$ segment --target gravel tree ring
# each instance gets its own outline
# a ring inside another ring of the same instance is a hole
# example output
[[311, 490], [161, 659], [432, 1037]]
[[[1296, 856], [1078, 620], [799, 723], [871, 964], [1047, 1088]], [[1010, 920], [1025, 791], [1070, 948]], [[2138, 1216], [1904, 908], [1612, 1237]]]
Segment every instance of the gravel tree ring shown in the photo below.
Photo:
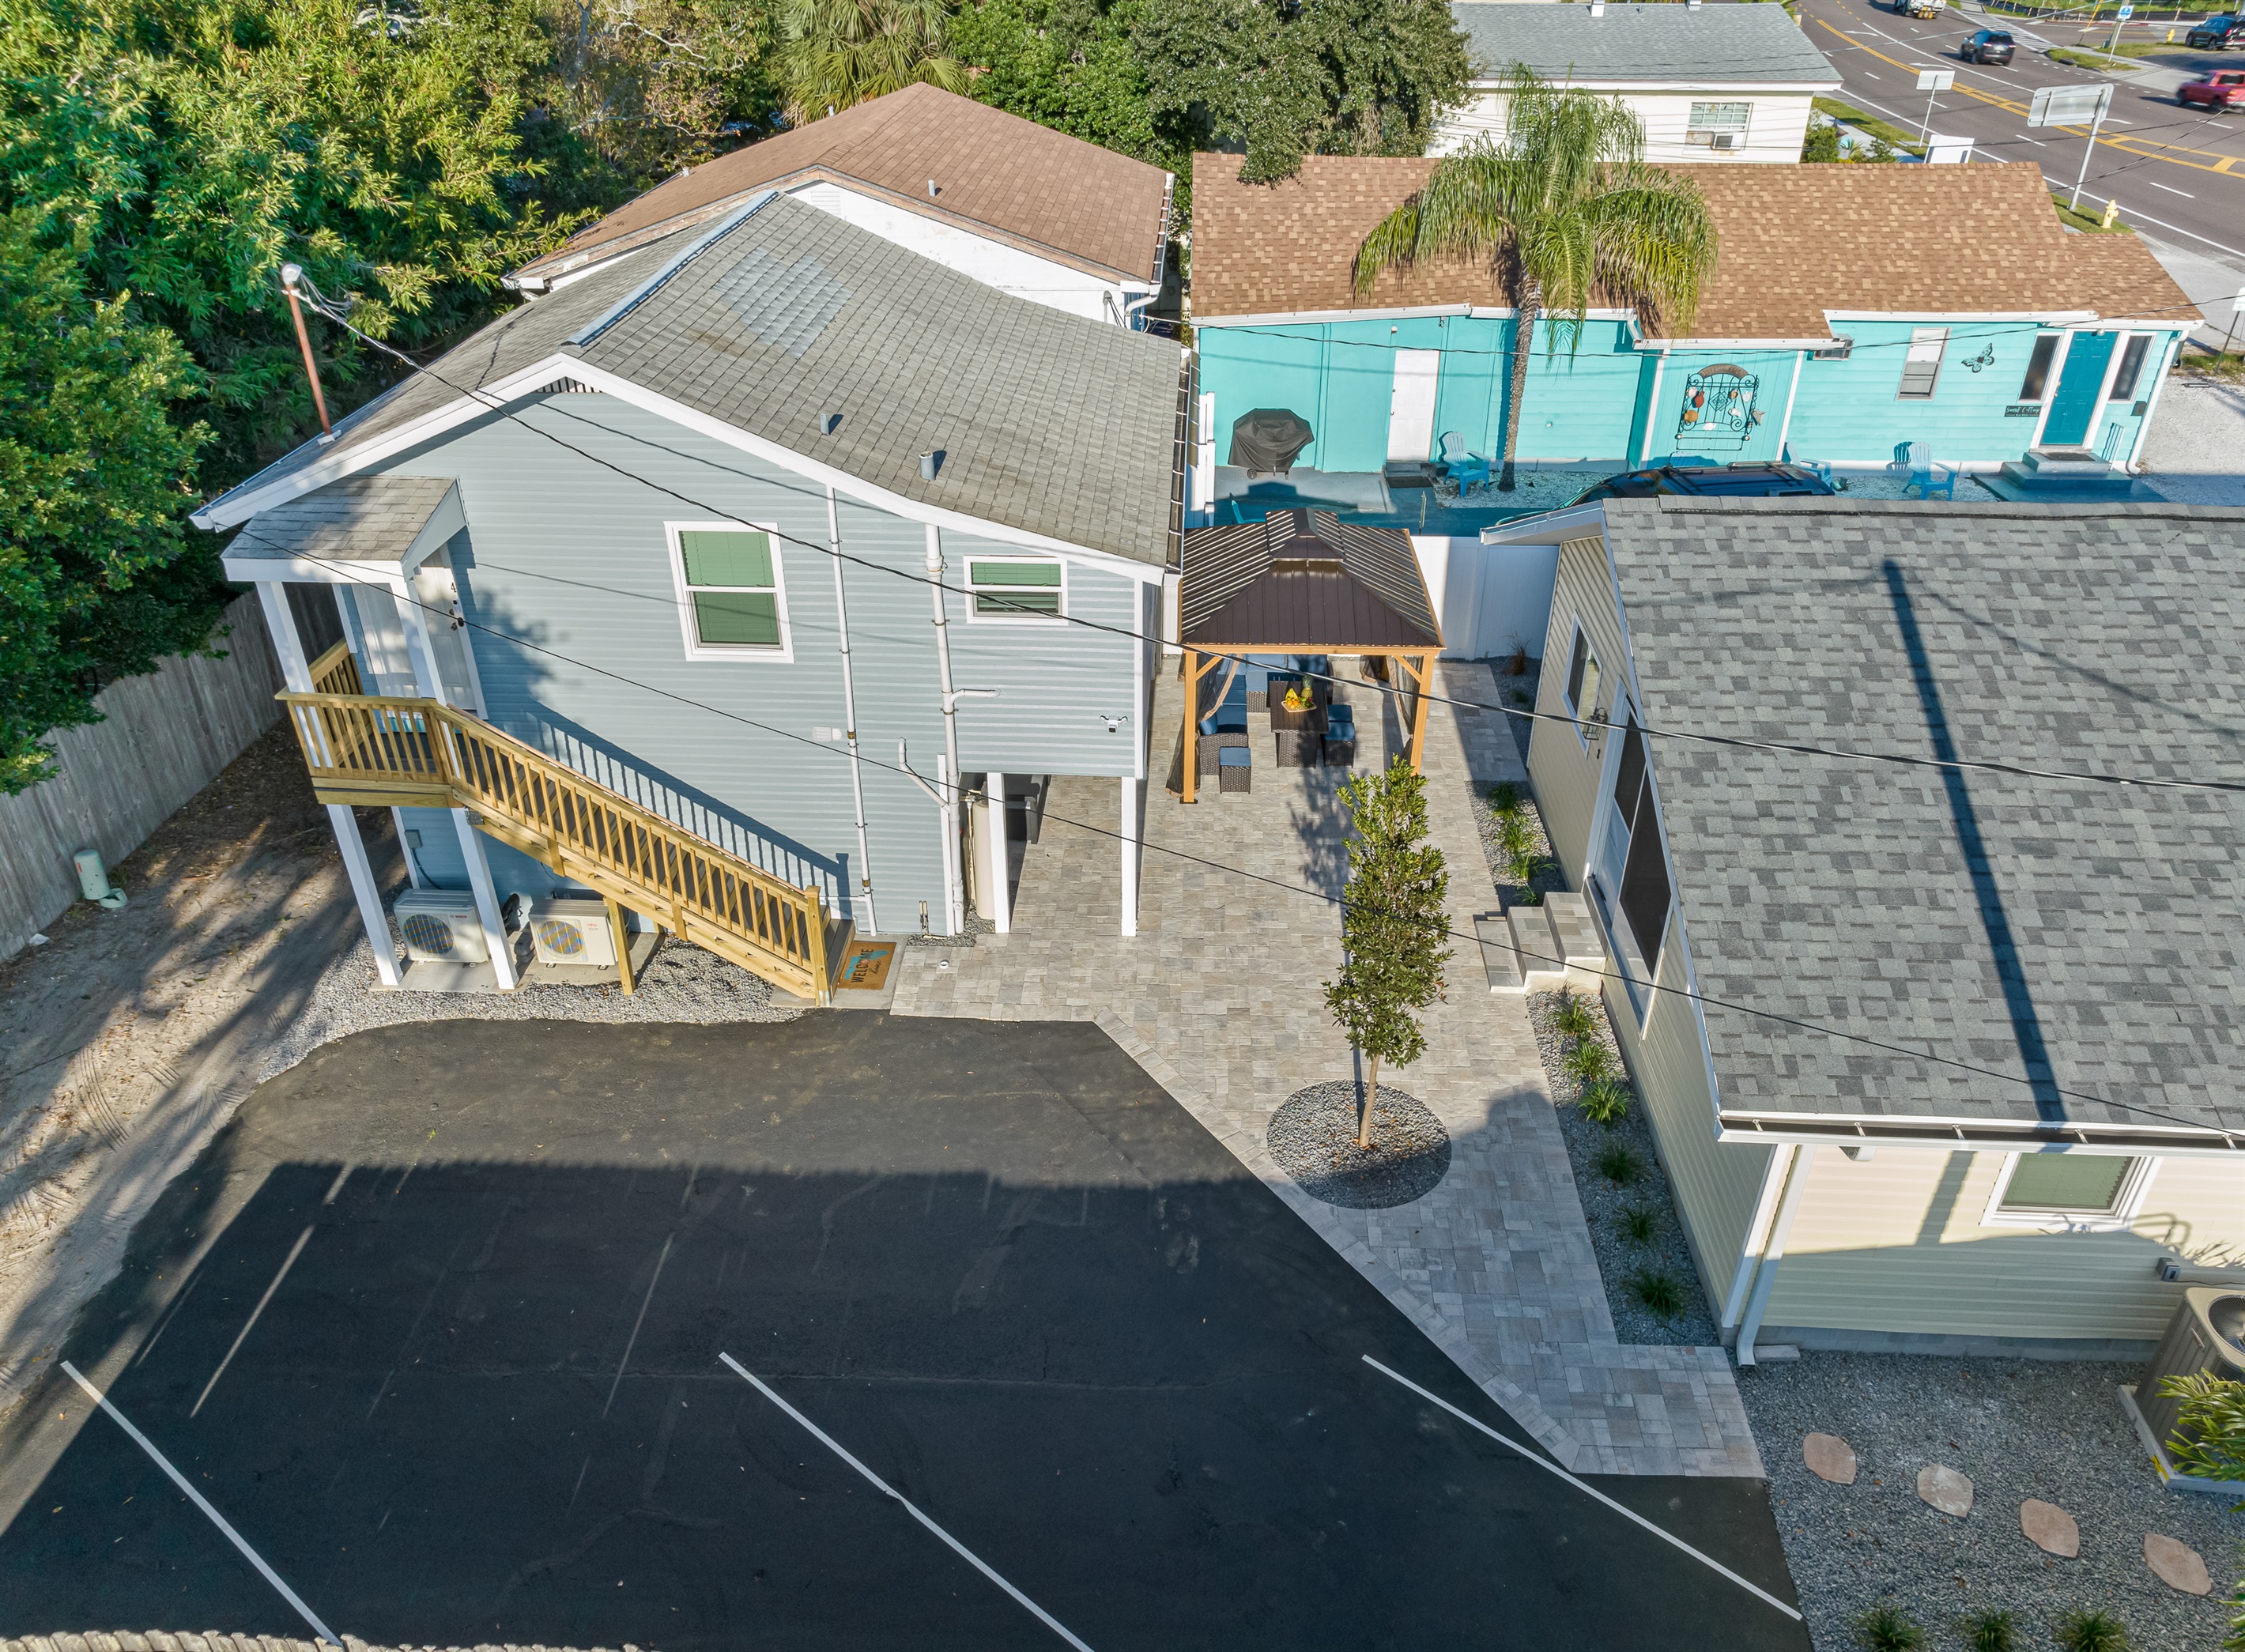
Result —
[[1360, 1087], [1345, 1080], [1311, 1086], [1292, 1094], [1273, 1114], [1265, 1137], [1269, 1150], [1280, 1167], [1310, 1195], [1329, 1205], [1349, 1209], [1389, 1209], [1421, 1198], [1441, 1181], [1451, 1164], [1452, 1144], [1443, 1123], [1418, 1099], [1385, 1085], [1378, 1087], [1370, 1150], [1355, 1147]]

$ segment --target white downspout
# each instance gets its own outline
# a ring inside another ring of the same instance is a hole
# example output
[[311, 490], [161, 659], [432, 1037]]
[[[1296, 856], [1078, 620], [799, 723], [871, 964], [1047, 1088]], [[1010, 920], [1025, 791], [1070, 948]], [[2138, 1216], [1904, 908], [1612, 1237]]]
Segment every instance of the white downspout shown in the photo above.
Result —
[[1648, 412], [1647, 427], [1645, 443], [1631, 468], [1643, 467], [1651, 457], [1660, 416], [1661, 395], [1667, 351], [1663, 349], [1656, 352], [1656, 366]]
[[845, 720], [845, 735], [850, 754], [859, 887], [858, 904], [865, 933], [879, 933], [875, 911], [862, 775], [862, 762], [854, 701], [854, 684], [836, 493], [829, 484], [826, 494]]
[[943, 575], [944, 568], [937, 525], [928, 523], [926, 529], [925, 566], [929, 578], [933, 624], [935, 628], [947, 773], [939, 772], [946, 827], [946, 933], [957, 936], [965, 930], [964, 892], [959, 869], [957, 800], [960, 773], [956, 725], [956, 700], [948, 641]]
[[1811, 1145], [1801, 1145], [1795, 1153], [1768, 1242], [1765, 1249], [1750, 1301], [1737, 1338], [1737, 1364], [1743, 1368], [1755, 1364], [1754, 1343], [1775, 1283], [1797, 1209], [1809, 1177], [1809, 1171], [1817, 1148]]
[[1779, 460], [1783, 463], [1787, 458], [1790, 422], [1794, 409], [1798, 388], [1808, 352], [1801, 350], [1797, 352], [1787, 403], [1782, 417], [1779, 442]]

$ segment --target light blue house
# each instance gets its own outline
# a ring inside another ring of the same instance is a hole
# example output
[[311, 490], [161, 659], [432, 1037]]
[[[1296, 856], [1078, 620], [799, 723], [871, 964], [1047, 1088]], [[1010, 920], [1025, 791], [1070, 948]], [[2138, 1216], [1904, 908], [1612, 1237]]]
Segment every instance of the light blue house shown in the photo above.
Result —
[[[1990, 472], [2037, 448], [2081, 448], [2120, 467], [2136, 461], [2167, 369], [2196, 311], [2135, 236], [2072, 234], [2058, 223], [2034, 166], [1679, 166], [1704, 191], [1721, 240], [1718, 263], [1691, 324], [1672, 328], [1624, 309], [1592, 309], [1571, 349], [1537, 327], [1516, 450], [1522, 461], [1616, 471], [1676, 457], [1719, 463], [1791, 457], [1848, 468], [1884, 467], [1913, 442], [1942, 464]], [[1328, 476], [1414, 466], [1450, 450], [1499, 451], [1517, 320], [1487, 268], [1460, 263], [1386, 274], [1368, 295], [1353, 290], [1352, 261], [1365, 234], [1423, 183], [1435, 162], [1423, 159], [1311, 158], [1297, 178], [1267, 186], [1238, 183], [1237, 156], [1197, 157], [1190, 297], [1205, 427], [1219, 465], [1232, 424], [1251, 410], [1287, 409], [1314, 432], [1296, 463]]]
[[[1005, 924], [1004, 834], [974, 797], [1017, 798], [1056, 773], [1115, 779], [1124, 933], [1131, 932], [1155, 634], [1183, 509], [1182, 360], [1177, 345], [1012, 296], [810, 206], [767, 193], [723, 217], [620, 255], [505, 317], [337, 427], [201, 510], [200, 525], [236, 529], [225, 566], [263, 592], [290, 683], [441, 703], [426, 710], [326, 705], [306, 747], [356, 880], [380, 969], [395, 977], [394, 947], [348, 802], [395, 804], [416, 884], [473, 890], [490, 932], [505, 897], [589, 889], [756, 965], [759, 912], [795, 898], [862, 933], [954, 932], [969, 906]], [[307, 660], [290, 617], [289, 588], [309, 584], [339, 598], [350, 659]], [[442, 748], [451, 786], [408, 773]], [[824, 951], [790, 931], [795, 965]]]

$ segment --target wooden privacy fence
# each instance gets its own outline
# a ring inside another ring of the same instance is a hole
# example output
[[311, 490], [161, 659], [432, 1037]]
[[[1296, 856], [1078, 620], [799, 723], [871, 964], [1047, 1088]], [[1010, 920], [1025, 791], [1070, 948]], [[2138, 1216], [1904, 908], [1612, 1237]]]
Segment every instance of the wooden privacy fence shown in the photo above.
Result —
[[[282, 686], [257, 596], [236, 599], [225, 612], [224, 659], [172, 656], [151, 674], [114, 680], [95, 697], [104, 721], [53, 731], [44, 738], [58, 753], [57, 773], [17, 796], [0, 796], [0, 958], [11, 957], [80, 897], [71, 856], [92, 847], [112, 867], [136, 850], [163, 821], [200, 791], [276, 720], [274, 692]], [[130, 891], [135, 903], [157, 893], [135, 885]]]
[[317, 795], [322, 802], [466, 809], [479, 815], [482, 829], [564, 875], [668, 926], [673, 931], [797, 995], [825, 1004], [831, 986], [823, 891], [789, 884], [589, 779], [546, 755], [455, 709], [428, 700], [322, 693], [280, 694], [288, 709]]

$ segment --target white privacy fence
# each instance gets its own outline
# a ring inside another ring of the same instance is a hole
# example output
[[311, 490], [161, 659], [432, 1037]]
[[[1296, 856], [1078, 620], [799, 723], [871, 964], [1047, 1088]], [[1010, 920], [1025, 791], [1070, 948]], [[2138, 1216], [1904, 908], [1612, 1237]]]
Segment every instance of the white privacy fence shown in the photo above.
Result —
[[58, 755], [58, 773], [18, 796], [0, 796], [0, 958], [12, 957], [79, 897], [72, 856], [93, 847], [111, 866], [122, 860], [277, 719], [281, 709], [273, 696], [284, 686], [254, 594], [237, 599], [226, 612], [225, 659], [170, 657], [153, 674], [116, 680], [96, 697], [105, 721], [54, 732], [48, 739]]
[[1524, 647], [1531, 656], [1541, 656], [1550, 618], [1559, 549], [1557, 544], [1487, 545], [1475, 538], [1414, 536], [1412, 541], [1444, 637], [1444, 657], [1467, 659], [1504, 657]]

